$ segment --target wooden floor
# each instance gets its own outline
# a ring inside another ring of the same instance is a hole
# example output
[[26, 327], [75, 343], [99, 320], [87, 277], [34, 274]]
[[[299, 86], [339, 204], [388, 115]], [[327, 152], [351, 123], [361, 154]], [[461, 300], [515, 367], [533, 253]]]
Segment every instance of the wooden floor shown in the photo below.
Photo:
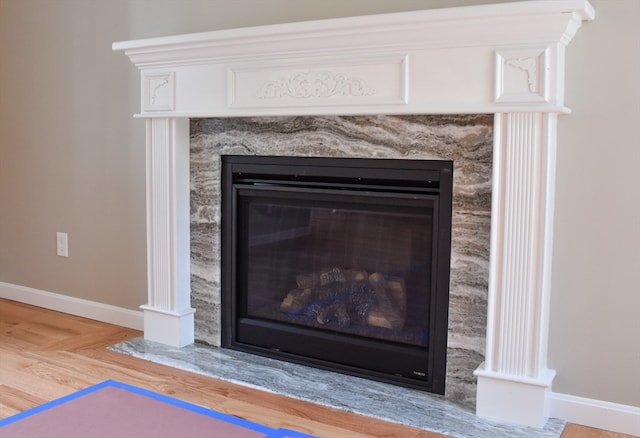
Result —
[[[289, 428], [324, 437], [443, 437], [436, 434], [352, 414], [236, 385], [108, 351], [105, 347], [142, 335], [137, 331], [10, 301], [0, 299], [0, 419], [9, 416], [108, 379], [113, 379], [161, 393], [270, 426]], [[562, 438], [619, 438], [623, 435], [572, 425], [568, 425], [563, 434]]]

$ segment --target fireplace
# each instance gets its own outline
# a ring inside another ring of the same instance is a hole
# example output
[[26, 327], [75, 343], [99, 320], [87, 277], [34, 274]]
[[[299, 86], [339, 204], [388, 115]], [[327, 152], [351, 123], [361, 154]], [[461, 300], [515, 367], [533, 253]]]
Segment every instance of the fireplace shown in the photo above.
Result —
[[453, 163], [449, 161], [257, 156], [227, 156], [222, 156], [222, 345], [228, 347], [444, 394], [447, 334], [453, 172]]
[[189, 118], [238, 117], [373, 115], [493, 114], [494, 127], [491, 208], [491, 236], [484, 363], [462, 377], [470, 381], [477, 377], [476, 413], [480, 416], [539, 427], [545, 423], [547, 395], [556, 372], [546, 367], [551, 266], [557, 116], [569, 112], [564, 103], [564, 51], [584, 20], [592, 20], [595, 12], [587, 0], [556, 1], [531, 1], [277, 25], [116, 43], [114, 49], [124, 51], [141, 70], [141, 114], [147, 121], [148, 302], [143, 306], [145, 338], [179, 347], [193, 343], [195, 330], [191, 294], [189, 180]]

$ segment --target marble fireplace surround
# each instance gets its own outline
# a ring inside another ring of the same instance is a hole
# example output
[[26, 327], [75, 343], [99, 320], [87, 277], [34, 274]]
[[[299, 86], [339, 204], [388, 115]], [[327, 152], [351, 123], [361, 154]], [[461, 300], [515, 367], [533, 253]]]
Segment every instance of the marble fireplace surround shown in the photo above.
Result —
[[148, 301], [143, 307], [145, 339], [181, 348], [194, 342], [194, 312], [190, 300], [189, 122], [190, 118], [313, 115], [353, 115], [494, 114], [490, 253], [485, 360], [474, 372], [477, 379], [476, 412], [479, 416], [542, 428], [546, 420], [546, 400], [555, 372], [546, 367], [555, 174], [556, 118], [570, 111], [564, 106], [564, 50], [584, 20], [594, 19], [594, 11], [587, 0], [540, 0], [524, 2], [431, 10], [276, 25], [114, 43], [113, 49], [123, 51], [141, 71], [141, 117], [146, 118], [147, 168]]

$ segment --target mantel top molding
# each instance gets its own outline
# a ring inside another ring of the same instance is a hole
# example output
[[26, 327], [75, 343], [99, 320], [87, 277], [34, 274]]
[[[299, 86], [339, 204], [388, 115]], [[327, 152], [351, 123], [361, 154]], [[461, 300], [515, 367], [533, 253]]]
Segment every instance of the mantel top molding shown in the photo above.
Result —
[[113, 43], [113, 49], [124, 52], [141, 71], [141, 117], [223, 117], [281, 115], [362, 114], [499, 113], [519, 111], [568, 112], [564, 105], [564, 49], [583, 22], [595, 18], [594, 10], [587, 0], [535, 0], [499, 4], [439, 9], [281, 24], [163, 37]]
[[377, 49], [459, 47], [486, 45], [516, 44], [560, 42], [568, 43], [582, 21], [594, 19], [594, 10], [587, 0], [536, 0], [510, 3], [426, 10], [260, 26], [119, 42], [113, 43], [113, 50], [124, 51], [138, 68], [147, 68], [251, 57], [258, 55], [265, 57], [277, 57], [294, 52], [310, 54], [345, 52], [357, 52], [363, 48]]

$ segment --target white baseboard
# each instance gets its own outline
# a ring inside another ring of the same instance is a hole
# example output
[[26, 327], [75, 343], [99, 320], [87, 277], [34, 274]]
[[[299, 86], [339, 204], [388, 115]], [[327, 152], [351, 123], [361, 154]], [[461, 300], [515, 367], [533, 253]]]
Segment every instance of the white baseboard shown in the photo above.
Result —
[[620, 433], [629, 434], [635, 436], [640, 436], [640, 407], [636, 407], [570, 395], [551, 392], [548, 397], [550, 408], [550, 417], [562, 419], [572, 423]]
[[70, 314], [112, 324], [139, 330], [143, 330], [144, 324], [142, 311], [136, 311], [115, 306], [69, 296], [12, 284], [0, 282], [0, 298], [3, 298], [48, 309]]

